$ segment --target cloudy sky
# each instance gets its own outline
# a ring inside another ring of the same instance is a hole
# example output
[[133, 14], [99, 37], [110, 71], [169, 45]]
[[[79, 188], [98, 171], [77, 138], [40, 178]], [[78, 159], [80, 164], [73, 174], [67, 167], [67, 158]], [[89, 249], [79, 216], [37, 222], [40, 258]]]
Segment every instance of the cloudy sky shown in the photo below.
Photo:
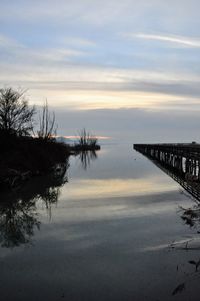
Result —
[[2, 87], [7, 86], [20, 87], [28, 90], [27, 95], [31, 103], [42, 105], [47, 97], [50, 106], [56, 113], [60, 135], [74, 135], [80, 128], [85, 127], [102, 136], [109, 136], [113, 139], [125, 139], [131, 142], [167, 142], [200, 140], [200, 20], [199, 16], [200, 2], [196, 0], [137, 0], [61, 0], [57, 1], [47, 0], [0, 0], [0, 78]]

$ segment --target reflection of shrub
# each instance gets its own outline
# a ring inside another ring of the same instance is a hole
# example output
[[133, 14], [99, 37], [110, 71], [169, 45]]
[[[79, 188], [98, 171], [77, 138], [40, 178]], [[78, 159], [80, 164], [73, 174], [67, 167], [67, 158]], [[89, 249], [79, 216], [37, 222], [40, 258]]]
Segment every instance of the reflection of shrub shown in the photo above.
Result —
[[97, 159], [97, 154], [95, 150], [91, 150], [87, 151], [82, 151], [78, 152], [80, 160], [81, 160], [82, 166], [86, 171], [87, 167], [89, 167], [91, 162], [92, 161], [96, 159]]

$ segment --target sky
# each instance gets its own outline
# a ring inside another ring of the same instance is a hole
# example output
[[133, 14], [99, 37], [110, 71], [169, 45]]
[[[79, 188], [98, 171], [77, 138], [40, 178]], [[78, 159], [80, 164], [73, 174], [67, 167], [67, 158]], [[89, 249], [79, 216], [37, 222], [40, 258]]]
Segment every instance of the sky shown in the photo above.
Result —
[[200, 20], [199, 16], [200, 2], [196, 0], [139, 0], [108, 0], [60, 0], [56, 1], [48, 0], [0, 0], [0, 87], [10, 86], [25, 89], [30, 104], [42, 105], [47, 98], [51, 110], [55, 111], [59, 135], [74, 135], [83, 127], [99, 136], [109, 136], [112, 141], [121, 140], [133, 143], [150, 142], [179, 142], [200, 141]]

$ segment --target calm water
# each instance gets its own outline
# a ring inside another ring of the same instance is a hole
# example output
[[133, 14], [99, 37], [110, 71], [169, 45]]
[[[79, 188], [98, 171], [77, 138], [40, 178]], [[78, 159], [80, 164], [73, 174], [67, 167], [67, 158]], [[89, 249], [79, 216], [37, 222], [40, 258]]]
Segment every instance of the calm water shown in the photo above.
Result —
[[[16, 300], [67, 300], [71, 301], [118, 300], [123, 301], [132, 300], [199, 300], [200, 286], [200, 274], [189, 261], [199, 261], [200, 255], [198, 248], [198, 240], [189, 243], [189, 250], [185, 250], [186, 241], [192, 238], [198, 239], [197, 230], [186, 225], [181, 218], [181, 206], [185, 208], [194, 206], [194, 202], [185, 194], [180, 186], [151, 162], [140, 154], [133, 151], [131, 144], [119, 145], [103, 145], [101, 151], [97, 153], [98, 159], [93, 153], [91, 158], [71, 157], [65, 176], [36, 178], [25, 185], [22, 190], [10, 195], [1, 196], [0, 219], [0, 298], [5, 301]], [[11, 205], [4, 205], [8, 198]], [[174, 249], [170, 245], [176, 242]]]

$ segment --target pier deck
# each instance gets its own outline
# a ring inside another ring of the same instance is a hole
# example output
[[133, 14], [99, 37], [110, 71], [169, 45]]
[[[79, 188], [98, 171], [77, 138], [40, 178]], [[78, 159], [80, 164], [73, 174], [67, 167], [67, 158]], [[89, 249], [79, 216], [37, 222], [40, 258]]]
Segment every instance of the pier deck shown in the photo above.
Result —
[[151, 159], [161, 163], [167, 167], [177, 171], [177, 172], [182, 173], [187, 177], [191, 177], [196, 181], [200, 181], [200, 144], [191, 143], [189, 144], [134, 144], [134, 149], [139, 152]]

